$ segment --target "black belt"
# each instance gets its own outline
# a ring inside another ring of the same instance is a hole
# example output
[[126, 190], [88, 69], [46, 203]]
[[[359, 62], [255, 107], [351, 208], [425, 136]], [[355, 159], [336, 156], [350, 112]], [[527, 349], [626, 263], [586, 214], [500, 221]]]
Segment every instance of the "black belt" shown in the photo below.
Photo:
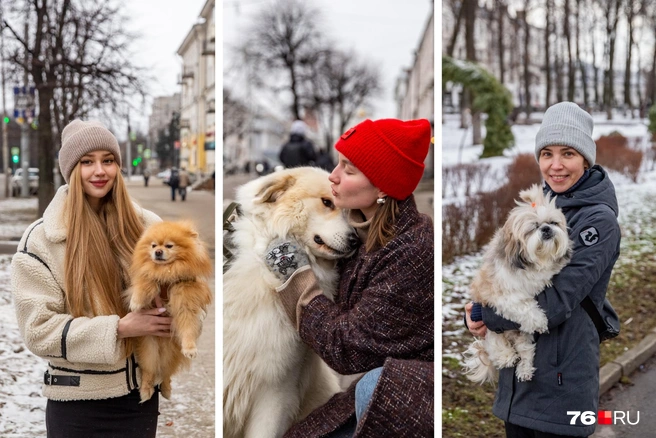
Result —
[[72, 376], [54, 375], [50, 375], [47, 370], [44, 374], [44, 384], [48, 385], [65, 386], [80, 386], [80, 376]]

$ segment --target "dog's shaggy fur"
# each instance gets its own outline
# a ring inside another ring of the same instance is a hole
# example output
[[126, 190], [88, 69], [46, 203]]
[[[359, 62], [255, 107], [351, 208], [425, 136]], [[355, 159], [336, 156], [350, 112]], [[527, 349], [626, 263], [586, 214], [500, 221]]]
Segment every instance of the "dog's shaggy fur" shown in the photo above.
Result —
[[488, 330], [485, 338], [475, 340], [464, 354], [466, 371], [470, 380], [480, 383], [497, 381], [498, 376], [497, 369], [516, 366], [516, 377], [521, 381], [531, 380], [535, 371], [533, 364], [535, 349], [533, 333], [546, 333], [548, 328], [546, 315], [538, 305], [535, 297], [551, 284], [551, 278], [561, 270], [570, 260], [572, 251], [564, 215], [555, 205], [555, 200], [544, 195], [538, 184], [520, 193], [521, 202], [511, 211], [503, 228], [497, 231], [484, 255], [482, 267], [470, 287], [470, 294], [473, 301], [495, 308], [498, 314], [520, 325], [520, 331], [509, 331], [499, 334]]
[[337, 259], [352, 253], [356, 241], [354, 231], [347, 223], [342, 212], [334, 206], [327, 172], [316, 168], [294, 168], [261, 177], [239, 188], [236, 197], [241, 209], [241, 215], [234, 224], [232, 239], [237, 248], [230, 268], [224, 275], [224, 338], [223, 437], [279, 437], [293, 424], [327, 401], [339, 388], [336, 374], [302, 342], [277, 298], [275, 288], [283, 284], [265, 265], [265, 256], [268, 245], [274, 239], [295, 238], [304, 247], [323, 292], [332, 298], [339, 277], [334, 268]]
[[213, 269], [210, 257], [191, 224], [186, 222], [160, 222], [149, 227], [136, 244], [131, 267], [132, 288], [128, 297], [131, 311], [152, 308], [155, 298], [159, 295], [172, 320], [171, 328], [172, 338], [152, 336], [135, 338], [135, 353], [142, 377], [140, 392], [142, 403], [152, 397], [155, 385], [160, 384], [161, 394], [169, 400], [171, 393], [171, 376], [181, 369], [188, 366], [197, 353], [196, 341], [201, 334], [202, 320], [211, 301], [212, 295], [206, 280], [211, 274]]

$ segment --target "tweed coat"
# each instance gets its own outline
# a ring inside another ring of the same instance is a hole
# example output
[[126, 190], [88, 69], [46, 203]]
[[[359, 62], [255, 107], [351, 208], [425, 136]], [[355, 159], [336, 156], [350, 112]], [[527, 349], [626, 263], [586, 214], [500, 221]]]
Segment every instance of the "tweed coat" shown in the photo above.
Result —
[[[432, 221], [426, 216], [418, 213], [413, 195], [399, 204], [395, 237], [384, 247], [368, 253], [362, 244], [355, 256], [342, 264], [339, 288], [334, 303], [324, 296], [317, 293], [299, 312], [299, 335], [332, 368], [340, 374], [362, 373], [383, 365], [383, 372], [373, 396], [372, 403], [362, 419], [354, 437], [407, 436], [433, 436], [434, 365], [434, 233]], [[326, 404], [316, 410], [286, 433], [285, 437], [321, 437], [354, 420], [355, 382], [346, 391], [337, 394]], [[280, 294], [299, 293], [292, 282]]]
[[[12, 259], [11, 283], [18, 325], [25, 344], [31, 352], [48, 361], [42, 389], [45, 397], [58, 401], [102, 399], [124, 396], [140, 384], [140, 375], [133, 356], [126, 358], [123, 343], [117, 337], [119, 315], [73, 318], [67, 311], [65, 300], [64, 266], [67, 230], [65, 203], [68, 192], [68, 184], [60, 188], [44, 213], [43, 218], [36, 221], [27, 228], [19, 244], [18, 251]], [[134, 204], [138, 216], [146, 227], [161, 220], [157, 215]]]

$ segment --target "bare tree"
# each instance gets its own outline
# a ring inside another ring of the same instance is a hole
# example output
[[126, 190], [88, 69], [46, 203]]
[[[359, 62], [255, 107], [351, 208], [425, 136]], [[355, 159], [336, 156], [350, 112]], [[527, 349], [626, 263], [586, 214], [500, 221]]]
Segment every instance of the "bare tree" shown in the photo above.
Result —
[[576, 62], [577, 66], [580, 71], [584, 105], [586, 109], [589, 109], [588, 83], [587, 76], [587, 69], [585, 65], [581, 60], [581, 55], [580, 48], [581, 44], [580, 39], [580, 31], [581, 27], [580, 18], [580, 14], [581, 0], [576, 0], [575, 24], [576, 40]]
[[[649, 105], [653, 105], [656, 101], [656, 44], [653, 44], [653, 50], [651, 60], [651, 66], [650, 71], [648, 76], [646, 97]], [[656, 41], [656, 6], [652, 4], [649, 7], [648, 12], [645, 14], [648, 18], [653, 33], [653, 37]]]
[[379, 72], [363, 61], [359, 61], [355, 53], [326, 48], [319, 52], [322, 57], [312, 64], [313, 72], [313, 80], [308, 82], [311, 86], [307, 94], [312, 96], [313, 103], [312, 107], [321, 119], [325, 134], [325, 146], [330, 147], [335, 143], [333, 135], [335, 131], [339, 133], [344, 132], [351, 123], [358, 110], [362, 108], [375, 96], [381, 91]]
[[529, 46], [530, 40], [530, 26], [527, 19], [528, 9], [530, 6], [530, 0], [526, 0], [524, 5], [525, 9], [517, 11], [517, 18], [522, 24], [524, 37], [523, 44], [523, 71], [524, 103], [524, 110], [527, 120], [530, 116], [531, 112], [531, 103], [530, 84], [531, 80], [530, 67], [530, 50]]
[[497, 44], [499, 67], [499, 80], [503, 85], [505, 82], [505, 64], [504, 60], [505, 56], [504, 31], [504, 27], [505, 17], [507, 13], [507, 6], [505, 0], [499, 0], [495, 2], [497, 27]]
[[596, 28], [595, 23], [598, 17], [596, 10], [594, 7], [594, 1], [590, 6], [590, 10], [593, 18], [590, 22], [589, 30], [592, 37], [590, 40], [590, 48], [592, 56], [593, 70], [593, 81], [595, 101], [595, 107], [600, 108], [602, 104], [602, 98], [600, 94], [599, 77], [599, 67], [597, 61], [597, 51], [595, 42], [596, 38]]
[[602, 9], [606, 17], [606, 29], [607, 41], [605, 53], [607, 58], [607, 67], [604, 78], [604, 105], [607, 115], [608, 120], [612, 119], [612, 107], [614, 103], [614, 63], [615, 47], [617, 35], [617, 27], [623, 0], [601, 0]]
[[233, 97], [231, 90], [224, 87], [223, 90], [223, 138], [224, 142], [230, 135], [243, 135], [246, 131], [249, 116], [249, 112], [247, 106], [237, 99]]
[[639, 7], [639, 2], [632, 0], [626, 0], [625, 11], [628, 27], [627, 53], [625, 66], [624, 89], [624, 104], [630, 111], [633, 118], [633, 105], [631, 97], [631, 73], [632, 69], [631, 67], [633, 47], [634, 45], [634, 20], [638, 12], [635, 8]]
[[[135, 38], [126, 32], [123, 25], [126, 19], [119, 14], [119, 7], [111, 0], [98, 0], [94, 2], [84, 2], [80, 0], [16, 0], [13, 19], [6, 19], [3, 24], [13, 38], [15, 50], [9, 56], [10, 61], [26, 70], [33, 79], [38, 96], [39, 160], [39, 215], [41, 215], [54, 195], [53, 175], [54, 161], [59, 135], [64, 125], [74, 118], [86, 116], [89, 112], [109, 105], [115, 112], [120, 104], [124, 104], [127, 96], [144, 92], [139, 70], [133, 66], [128, 51], [129, 42]], [[21, 36], [20, 27], [26, 20], [34, 31], [27, 40]]]
[[[274, 80], [283, 79], [284, 85], [280, 88], [291, 94], [290, 114], [297, 119], [302, 119], [302, 109], [305, 103], [302, 91], [307, 75], [306, 65], [311, 63], [320, 44], [319, 21], [319, 15], [318, 11], [300, 0], [278, 0], [263, 9], [256, 17], [249, 31], [250, 37], [244, 40], [243, 51], [248, 54], [249, 60], [255, 66], [254, 71], [260, 75], [261, 82], [267, 82], [268, 77]], [[269, 86], [276, 87], [274, 83], [269, 82]]]
[[[477, 0], [464, 0], [462, 8], [465, 8], [465, 32], [466, 60], [476, 62], [476, 57], [475, 42], [476, 38], [475, 33], [475, 24], [478, 11], [478, 4]], [[480, 112], [472, 112], [472, 116], [473, 144], [481, 144], [482, 140]], [[472, 109], [473, 95], [469, 90], [465, 90], [463, 97], [466, 105], [462, 105], [463, 111], [467, 108]]]
[[454, 26], [447, 48], [447, 55], [452, 57], [460, 30], [466, 8], [463, 7], [463, 3], [459, 1], [452, 1], [446, 1], [443, 3], [449, 6], [455, 20]]
[[575, 85], [575, 74], [574, 61], [572, 53], [572, 40], [570, 26], [571, 13], [570, 0], [564, 0], [563, 29], [567, 47], [567, 61], [568, 77], [567, 96], [567, 100], [574, 101]]
[[546, 96], [545, 107], [549, 107], [551, 104], [552, 84], [551, 67], [551, 36], [553, 31], [552, 22], [553, 0], [546, 0], [545, 7], [545, 16], [546, 20], [544, 37], [545, 43], [545, 63], [546, 85]]

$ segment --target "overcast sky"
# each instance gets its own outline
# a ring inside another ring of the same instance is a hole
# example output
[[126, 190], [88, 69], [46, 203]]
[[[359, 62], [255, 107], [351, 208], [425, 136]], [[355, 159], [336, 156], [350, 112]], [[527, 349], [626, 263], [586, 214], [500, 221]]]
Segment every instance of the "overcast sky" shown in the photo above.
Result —
[[[432, 2], [428, 0], [406, 0], [402, 2], [393, 0], [305, 0], [321, 10], [323, 18], [323, 30], [326, 37], [334, 41], [343, 49], [352, 49], [374, 65], [380, 67], [384, 89], [379, 99], [375, 103], [374, 113], [366, 116], [372, 118], [396, 117], [396, 106], [393, 98], [394, 86], [403, 68], [410, 67], [413, 61], [413, 51], [417, 49], [432, 8]], [[230, 47], [235, 45], [244, 35], [252, 16], [265, 5], [274, 0], [224, 0], [223, 6], [224, 63], [227, 69], [231, 65]], [[231, 77], [224, 77], [226, 85], [230, 85]]]
[[[197, 21], [206, 0], [187, 0], [183, 2], [176, 0], [131, 0], [124, 3], [125, 10], [130, 19], [128, 28], [141, 34], [132, 47], [135, 54], [135, 63], [140, 66], [148, 67], [152, 75], [156, 79], [148, 84], [153, 96], [171, 95], [182, 90], [177, 83], [177, 78], [181, 71], [181, 59], [176, 53], [188, 33]], [[132, 125], [141, 131], [147, 131], [147, 117], [135, 115]], [[146, 105], [145, 112], [149, 114], [152, 97]]]

